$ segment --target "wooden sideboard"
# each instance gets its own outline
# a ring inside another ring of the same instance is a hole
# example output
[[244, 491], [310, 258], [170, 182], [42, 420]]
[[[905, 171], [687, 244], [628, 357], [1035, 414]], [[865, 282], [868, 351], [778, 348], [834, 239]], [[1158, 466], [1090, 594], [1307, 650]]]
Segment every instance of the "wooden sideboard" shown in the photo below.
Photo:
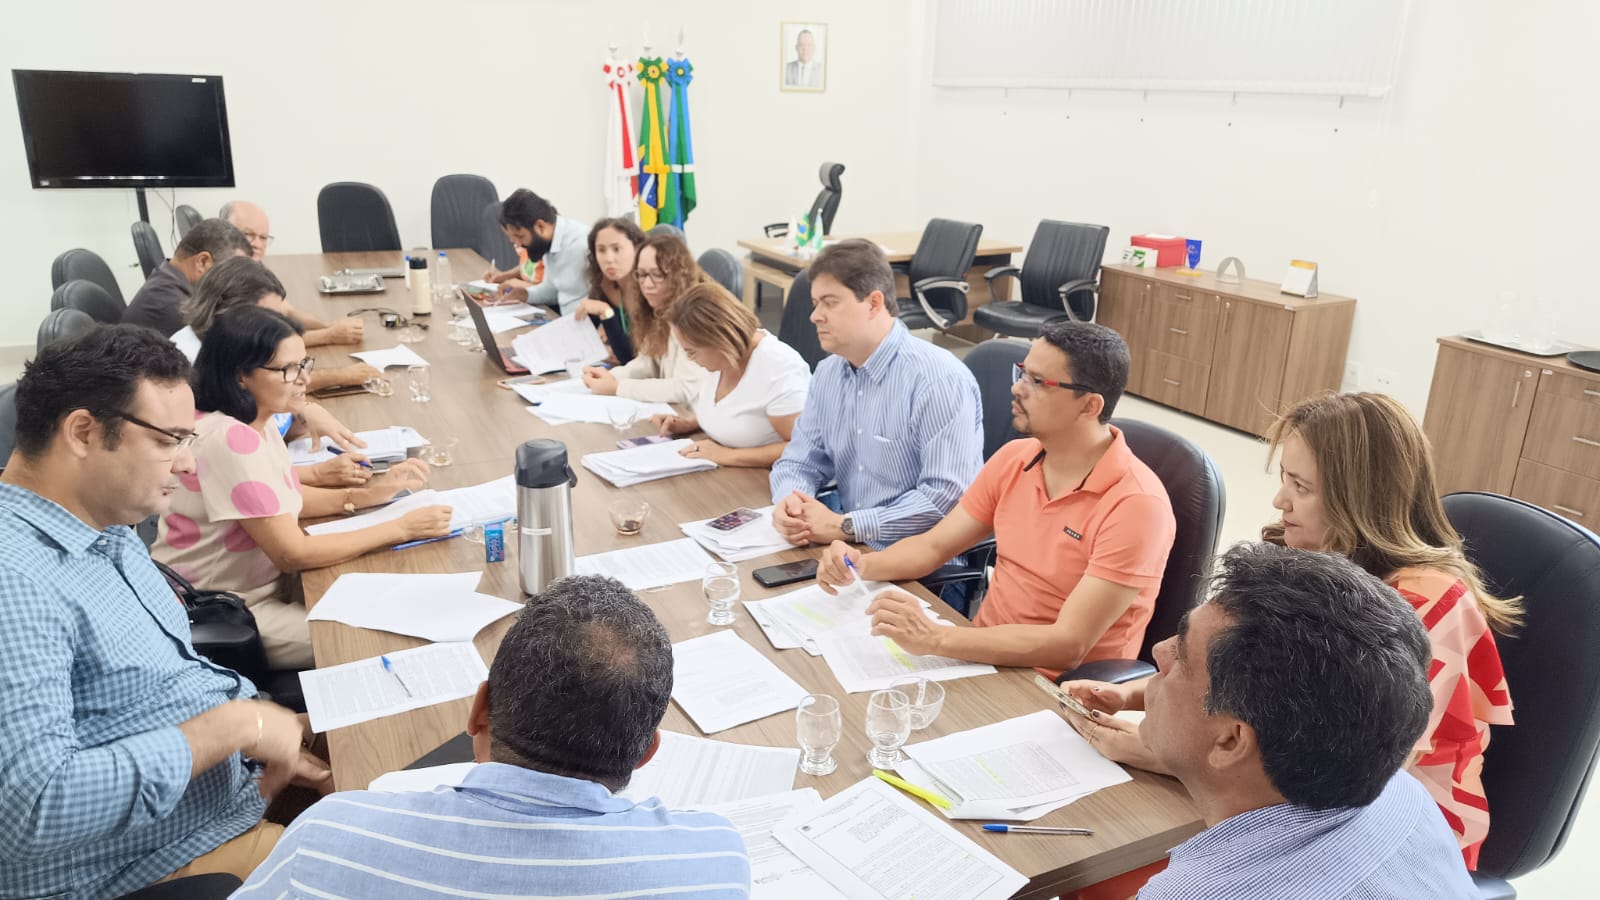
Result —
[[1340, 388], [1356, 300], [1327, 294], [1310, 300], [1281, 293], [1275, 284], [1249, 279], [1236, 283], [1219, 282], [1211, 271], [1196, 276], [1178, 275], [1176, 269], [1143, 269], [1119, 264], [1102, 267], [1097, 321], [1122, 333], [1132, 355], [1127, 392], [1254, 434], [1263, 434], [1280, 411], [1319, 391]]
[[1600, 520], [1600, 374], [1574, 366], [1562, 357], [1540, 357], [1456, 337], [1439, 338], [1439, 349], [1423, 425], [1436, 455], [1440, 493], [1478, 489], [1508, 495], [1539, 505], [1594, 530]]

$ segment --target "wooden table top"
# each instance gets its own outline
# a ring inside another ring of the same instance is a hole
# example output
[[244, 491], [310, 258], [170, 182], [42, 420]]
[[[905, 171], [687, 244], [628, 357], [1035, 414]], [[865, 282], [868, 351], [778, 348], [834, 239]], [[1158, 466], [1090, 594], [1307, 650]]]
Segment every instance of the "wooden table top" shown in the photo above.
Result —
[[[617, 489], [577, 464], [583, 453], [613, 448], [620, 434], [606, 425], [551, 426], [529, 413], [522, 399], [494, 383], [504, 375], [483, 356], [449, 342], [448, 310], [441, 310], [422, 342], [410, 346], [431, 364], [432, 403], [412, 403], [402, 370], [389, 369], [394, 396], [357, 395], [321, 401], [356, 431], [408, 424], [429, 438], [460, 437], [455, 465], [432, 470], [431, 488], [463, 487], [510, 474], [515, 446], [534, 437], [552, 437], [567, 443], [579, 479], [573, 495], [575, 545], [578, 555], [681, 538], [678, 523], [712, 517], [739, 506], [768, 505], [767, 470], [718, 469]], [[1018, 897], [1049, 897], [1150, 863], [1202, 827], [1197, 812], [1176, 780], [1131, 769], [1134, 780], [1081, 799], [1033, 824], [1092, 826], [1093, 838], [990, 834], [969, 822], [953, 822], [956, 828], [1034, 880]], [[340, 790], [361, 789], [377, 775], [402, 768], [463, 730], [470, 701], [463, 699], [332, 731], [328, 736], [336, 785]], [[826, 798], [870, 775], [864, 729], [866, 693], [845, 695], [823, 660], [799, 650], [776, 651], [741, 606], [733, 631], [807, 689], [840, 698], [845, 724], [834, 774], [820, 778], [797, 773], [795, 787], [816, 787]], [[480, 591], [521, 602], [515, 540], [508, 540], [505, 562], [485, 565], [482, 546], [457, 539], [397, 552], [377, 551], [344, 565], [303, 573], [307, 604], [313, 606], [337, 577], [346, 572], [455, 572], [487, 569]], [[1049, 701], [1032, 683], [1032, 670], [1002, 669], [998, 674], [946, 682], [947, 700], [939, 719], [911, 739], [913, 743], [1046, 708]], [[316, 276], [341, 268], [392, 265], [394, 254], [268, 256], [296, 306], [327, 318], [374, 305], [410, 309], [402, 281], [390, 280], [387, 294], [331, 298], [315, 293]], [[328, 622], [312, 622], [311, 634], [319, 667], [423, 645], [420, 639]], [[688, 583], [642, 594], [676, 642], [712, 632], [698, 584]], [[793, 716], [777, 715], [715, 734], [718, 740], [785, 747], [797, 746]], [[641, 536], [620, 538], [610, 525], [605, 507], [624, 494], [641, 496], [652, 505]], [[816, 549], [797, 549], [739, 564], [744, 577], [742, 599], [760, 599], [796, 588], [764, 589], [749, 577], [755, 568], [818, 555]], [[487, 663], [513, 619], [508, 617], [481, 631], [474, 642]], [[461, 278], [475, 277], [487, 264], [471, 251], [451, 250], [452, 270]], [[699, 737], [702, 732], [672, 703], [661, 727]], [[365, 349], [392, 347], [394, 339], [368, 315]], [[348, 364], [350, 347], [322, 347], [313, 352], [324, 365]], [[960, 616], [933, 599], [943, 616], [964, 625]], [[645, 434], [642, 424], [627, 435]]]
[[1350, 305], [1356, 302], [1354, 298], [1324, 292], [1312, 299], [1284, 293], [1280, 289], [1281, 284], [1250, 278], [1235, 282], [1220, 281], [1214, 270], [1200, 270], [1194, 275], [1180, 274], [1180, 267], [1146, 268], [1117, 263], [1103, 266], [1102, 271], [1115, 271], [1122, 274], [1182, 289], [1190, 289], [1229, 296], [1256, 303], [1277, 306], [1292, 310]]
[[[889, 263], [909, 262], [923, 234], [919, 231], [887, 231], [850, 235], [830, 235], [824, 239], [826, 243], [852, 238], [862, 238], [876, 242], [885, 248]], [[789, 266], [804, 267], [810, 261], [789, 250], [789, 238], [764, 238], [739, 239], [737, 245], [757, 256]], [[1017, 244], [985, 236], [980, 238], [976, 254], [978, 258], [1022, 253], [1025, 248]]]

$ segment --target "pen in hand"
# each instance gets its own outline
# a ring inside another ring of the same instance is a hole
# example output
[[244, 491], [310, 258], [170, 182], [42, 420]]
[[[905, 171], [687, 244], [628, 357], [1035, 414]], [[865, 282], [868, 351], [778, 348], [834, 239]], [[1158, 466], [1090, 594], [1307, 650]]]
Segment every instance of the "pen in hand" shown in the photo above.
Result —
[[385, 655], [379, 657], [384, 670], [393, 676], [408, 698], [413, 698], [414, 696], [412, 692], [394, 668], [389, 658]]
[[[329, 452], [334, 455], [343, 455], [346, 451], [336, 445], [328, 447]], [[365, 460], [357, 459], [356, 463], [363, 468], [372, 469], [371, 463]]]

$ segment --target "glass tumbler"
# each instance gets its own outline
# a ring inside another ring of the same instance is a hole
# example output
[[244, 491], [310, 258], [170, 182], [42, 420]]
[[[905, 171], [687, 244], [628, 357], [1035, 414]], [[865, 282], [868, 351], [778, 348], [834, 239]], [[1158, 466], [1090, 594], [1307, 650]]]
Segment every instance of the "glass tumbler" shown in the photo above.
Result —
[[874, 692], [869, 699], [865, 725], [866, 734], [874, 746], [868, 755], [868, 762], [876, 769], [893, 769], [901, 759], [900, 748], [909, 737], [911, 730], [911, 712], [909, 700], [902, 691], [890, 689]]
[[827, 694], [810, 694], [801, 700], [796, 710], [797, 740], [803, 752], [799, 768], [803, 773], [819, 776], [830, 774], [837, 769], [837, 762], [832, 756], [832, 751], [842, 736], [842, 722], [840, 706], [836, 699]]

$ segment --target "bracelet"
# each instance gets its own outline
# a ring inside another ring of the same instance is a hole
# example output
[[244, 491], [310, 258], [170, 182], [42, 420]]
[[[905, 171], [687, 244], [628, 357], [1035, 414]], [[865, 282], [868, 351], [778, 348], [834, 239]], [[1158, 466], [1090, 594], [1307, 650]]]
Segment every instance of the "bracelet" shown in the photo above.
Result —
[[347, 488], [345, 492], [345, 499], [342, 508], [345, 515], [354, 515], [356, 512], [356, 507], [353, 501], [353, 488]]
[[253, 744], [249, 755], [253, 756], [258, 749], [264, 732], [264, 716], [258, 704], [256, 709], [257, 729], [257, 733], [255, 743]]

